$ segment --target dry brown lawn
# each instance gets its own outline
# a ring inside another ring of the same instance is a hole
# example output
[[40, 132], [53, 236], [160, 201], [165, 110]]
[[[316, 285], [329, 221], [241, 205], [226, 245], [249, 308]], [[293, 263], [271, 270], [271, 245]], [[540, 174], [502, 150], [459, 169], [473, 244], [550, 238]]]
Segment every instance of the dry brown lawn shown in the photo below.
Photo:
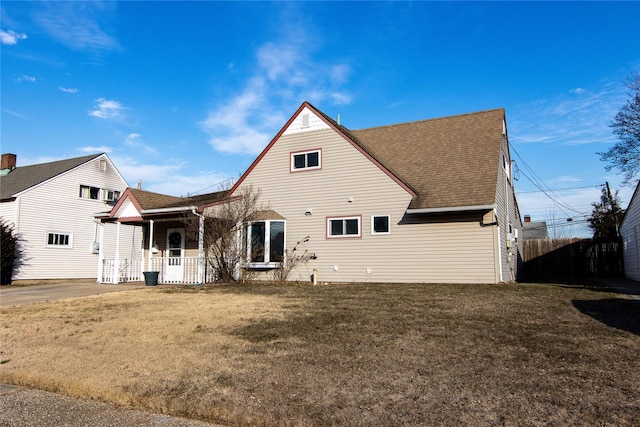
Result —
[[323, 286], [228, 285], [209, 287], [157, 287], [55, 302], [4, 308], [0, 310], [0, 381], [229, 425], [342, 425], [346, 426], [419, 425], [557, 425], [632, 426], [640, 421], [640, 301], [588, 287], [537, 284], [515, 285], [443, 285], [356, 284]]

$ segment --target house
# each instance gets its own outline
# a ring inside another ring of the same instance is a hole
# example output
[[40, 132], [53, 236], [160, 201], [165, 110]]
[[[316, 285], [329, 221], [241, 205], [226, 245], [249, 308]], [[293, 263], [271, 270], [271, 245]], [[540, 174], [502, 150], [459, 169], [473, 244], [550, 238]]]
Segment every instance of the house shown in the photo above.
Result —
[[[116, 232], [109, 232], [101, 247], [98, 246], [100, 228], [94, 219], [94, 214], [111, 208], [128, 185], [107, 155], [103, 153], [27, 166], [17, 166], [17, 156], [13, 154], [2, 154], [0, 180], [0, 218], [11, 225], [21, 238], [23, 253], [22, 263], [14, 272], [13, 280], [88, 279], [94, 279], [98, 263], [98, 251], [113, 255], [116, 251], [115, 242]], [[130, 228], [120, 237], [123, 244], [119, 249], [121, 253], [139, 252], [142, 229]]]
[[[211, 281], [214, 275], [209, 264], [205, 262], [203, 242], [204, 218], [201, 214], [205, 206], [213, 206], [225, 200], [228, 192], [222, 191], [189, 197], [177, 197], [148, 191], [136, 188], [127, 188], [110, 212], [96, 215], [101, 227], [100, 238], [114, 233], [113, 228], [110, 233], [102, 229], [109, 224], [116, 227], [115, 234], [118, 247], [121, 231], [132, 227], [142, 229], [143, 243], [138, 246], [138, 252], [132, 256], [123, 253], [108, 254], [100, 252], [97, 272], [98, 282], [105, 283], [115, 283], [142, 280], [145, 271], [158, 271], [160, 283], [203, 283]], [[186, 224], [193, 220], [197, 223], [197, 238], [191, 238], [192, 233], [187, 233]]]
[[[204, 254], [205, 218], [220, 218], [220, 209], [247, 194], [249, 189], [256, 189], [265, 208], [236, 228], [237, 246], [246, 256], [239, 267], [254, 280], [271, 280], [295, 249], [311, 255], [290, 272], [288, 280], [331, 282], [499, 283], [517, 280], [521, 260], [522, 226], [513, 187], [505, 112], [501, 109], [354, 131], [347, 129], [305, 101], [230, 190], [192, 197], [180, 198], [128, 188], [110, 213], [97, 217], [103, 225], [114, 221], [118, 229], [127, 225], [145, 227], [141, 253], [131, 259], [117, 253], [116, 259], [101, 255], [99, 281], [117, 283], [121, 271], [135, 281], [143, 271], [159, 271], [159, 283], [203, 283], [216, 276]], [[185, 230], [188, 221], [198, 221], [197, 237]]]
[[624, 268], [625, 276], [629, 279], [640, 281], [640, 181], [636, 186], [635, 190], [623, 217], [620, 228], [620, 233], [623, 246]]
[[547, 239], [549, 238], [547, 224], [545, 221], [536, 221], [532, 222], [529, 215], [524, 215], [523, 232], [523, 240]]
[[501, 109], [359, 130], [349, 130], [305, 101], [231, 189], [228, 196], [232, 197], [248, 186], [260, 189], [261, 198], [276, 215], [249, 224], [243, 238], [247, 248], [247, 267], [253, 270], [257, 279], [267, 280], [298, 241], [315, 257], [291, 272], [288, 280], [308, 280], [312, 273], [320, 282], [420, 282], [443, 283], [496, 283], [517, 280], [521, 258], [522, 225], [514, 192], [505, 111]]

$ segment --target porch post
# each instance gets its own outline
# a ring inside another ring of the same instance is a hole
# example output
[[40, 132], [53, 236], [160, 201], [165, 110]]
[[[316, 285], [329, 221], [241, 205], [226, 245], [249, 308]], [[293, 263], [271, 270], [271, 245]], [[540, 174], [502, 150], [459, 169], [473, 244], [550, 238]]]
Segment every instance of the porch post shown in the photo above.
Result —
[[115, 258], [115, 262], [113, 278], [113, 284], [119, 284], [120, 266], [120, 255], [119, 251], [120, 243], [120, 231], [121, 223], [118, 221], [116, 221], [116, 239]]
[[198, 254], [197, 279], [199, 284], [204, 284], [204, 269], [205, 265], [204, 254], [204, 215], [199, 215], [198, 244]]
[[149, 232], [148, 253], [148, 270], [146, 271], [151, 271], [152, 267], [152, 251], [153, 247], [154, 229], [154, 221], [150, 219], [149, 224]]
[[104, 251], [103, 247], [104, 241], [104, 224], [101, 220], [98, 224], [99, 228], [99, 232], [98, 245], [99, 243], [98, 252], [98, 259], [97, 280], [98, 283], [102, 283], [103, 279], [104, 257]]

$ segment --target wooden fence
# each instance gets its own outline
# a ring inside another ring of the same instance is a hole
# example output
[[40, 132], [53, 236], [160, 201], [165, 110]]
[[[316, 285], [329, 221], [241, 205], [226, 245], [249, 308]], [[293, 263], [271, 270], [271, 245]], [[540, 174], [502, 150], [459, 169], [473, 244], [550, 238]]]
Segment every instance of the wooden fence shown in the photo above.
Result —
[[528, 281], [583, 277], [620, 277], [624, 276], [623, 265], [622, 244], [619, 240], [581, 239], [538, 239], [534, 240], [523, 240], [523, 280]]

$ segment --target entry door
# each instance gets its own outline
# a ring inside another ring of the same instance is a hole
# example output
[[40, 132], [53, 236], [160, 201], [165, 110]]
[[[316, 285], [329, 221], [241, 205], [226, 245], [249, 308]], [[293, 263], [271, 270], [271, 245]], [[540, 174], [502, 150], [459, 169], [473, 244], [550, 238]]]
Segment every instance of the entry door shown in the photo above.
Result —
[[165, 282], [182, 282], [184, 277], [184, 260], [185, 238], [185, 233], [184, 229], [167, 229], [167, 253], [165, 271]]

